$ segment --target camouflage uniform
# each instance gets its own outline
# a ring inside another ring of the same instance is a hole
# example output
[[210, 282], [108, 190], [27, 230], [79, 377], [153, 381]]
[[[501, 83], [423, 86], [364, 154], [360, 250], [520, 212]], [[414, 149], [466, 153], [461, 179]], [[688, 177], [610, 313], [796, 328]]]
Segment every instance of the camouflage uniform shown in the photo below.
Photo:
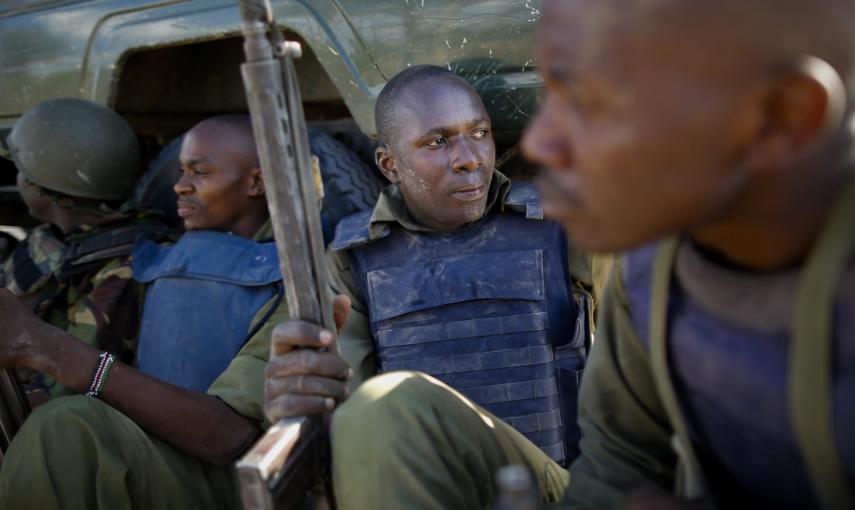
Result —
[[[81, 341], [102, 350], [108, 350], [126, 363], [133, 363], [134, 347], [144, 289], [133, 280], [130, 265], [130, 250], [135, 236], [144, 234], [159, 237], [165, 235], [167, 230], [153, 214], [122, 214], [118, 219], [96, 226], [81, 226], [64, 236], [55, 227], [46, 224], [38, 227], [20, 244], [2, 267], [4, 287], [14, 293], [43, 320], [65, 331]], [[43, 389], [55, 396], [71, 393], [62, 385], [48, 378], [26, 376], [28, 390]]]

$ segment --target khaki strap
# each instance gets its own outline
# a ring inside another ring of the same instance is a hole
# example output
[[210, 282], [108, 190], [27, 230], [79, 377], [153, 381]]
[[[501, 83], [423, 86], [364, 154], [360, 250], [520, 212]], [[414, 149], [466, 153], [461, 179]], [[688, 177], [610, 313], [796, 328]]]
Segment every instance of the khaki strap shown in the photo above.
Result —
[[[833, 324], [836, 296], [839, 279], [855, 249], [855, 178], [849, 178], [850, 182], [832, 211], [830, 217], [800, 276], [793, 318], [789, 358], [790, 364], [789, 390], [791, 415], [797, 440], [816, 494], [823, 510], [855, 509], [855, 499], [849, 486], [839, 452], [833, 422]], [[846, 338], [851, 341], [854, 337], [849, 333]]]
[[668, 297], [672, 271], [679, 244], [678, 238], [670, 238], [659, 243], [653, 269], [650, 333], [652, 368], [657, 391], [675, 434], [672, 438], [672, 443], [683, 464], [678, 480], [680, 496], [691, 499], [702, 498], [706, 493], [702, 480], [700, 467], [688, 435], [676, 395], [671, 382], [668, 364], [667, 333], [667, 319]]

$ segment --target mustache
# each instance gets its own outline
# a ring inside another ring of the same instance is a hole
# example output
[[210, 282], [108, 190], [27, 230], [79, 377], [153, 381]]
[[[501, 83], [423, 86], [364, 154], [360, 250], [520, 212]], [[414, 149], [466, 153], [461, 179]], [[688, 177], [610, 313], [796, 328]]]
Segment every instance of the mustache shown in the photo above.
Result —
[[180, 198], [176, 201], [177, 206], [179, 207], [183, 205], [194, 207], [198, 208], [201, 207], [201, 204], [197, 202], [190, 199]]

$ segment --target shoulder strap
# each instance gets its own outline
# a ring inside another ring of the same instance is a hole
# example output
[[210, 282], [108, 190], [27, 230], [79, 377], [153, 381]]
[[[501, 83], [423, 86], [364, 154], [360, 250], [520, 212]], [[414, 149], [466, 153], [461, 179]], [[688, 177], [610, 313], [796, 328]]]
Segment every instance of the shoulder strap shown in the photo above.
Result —
[[534, 184], [527, 182], [519, 182], [513, 181], [511, 186], [504, 200], [503, 204], [510, 209], [525, 213], [527, 219], [535, 219], [542, 220], [544, 216], [539, 194]]
[[833, 316], [839, 278], [855, 251], [855, 176], [853, 176], [831, 213], [830, 218], [800, 276], [792, 325], [789, 384], [790, 410], [796, 436], [814, 488], [822, 507], [827, 510], [855, 508], [855, 499], [846, 477], [834, 429], [832, 392], [833, 386]]
[[671, 238], [661, 242], [658, 246], [653, 268], [650, 326], [650, 345], [653, 375], [658, 394], [663, 404], [669, 421], [674, 431], [672, 444], [683, 463], [682, 469], [678, 472], [678, 487], [681, 496], [692, 499], [703, 497], [706, 493], [702, 478], [702, 472], [687, 431], [669, 374], [667, 340], [667, 321], [668, 297], [673, 267], [680, 241], [676, 238]]
[[139, 238], [162, 240], [174, 235], [175, 231], [166, 225], [141, 223], [143, 224], [132, 224], [105, 230], [88, 237], [77, 243], [70, 244], [63, 256], [63, 263], [58, 276], [60, 280], [66, 279], [86, 271], [105, 260], [118, 257], [125, 257], [131, 254], [135, 241]]
[[334, 237], [330, 247], [333, 251], [339, 251], [346, 250], [357, 247], [387, 236], [391, 231], [388, 225], [384, 226], [383, 232], [376, 238], [372, 239], [370, 234], [371, 218], [373, 213], [373, 209], [367, 209], [348, 216], [341, 220], [336, 227]]

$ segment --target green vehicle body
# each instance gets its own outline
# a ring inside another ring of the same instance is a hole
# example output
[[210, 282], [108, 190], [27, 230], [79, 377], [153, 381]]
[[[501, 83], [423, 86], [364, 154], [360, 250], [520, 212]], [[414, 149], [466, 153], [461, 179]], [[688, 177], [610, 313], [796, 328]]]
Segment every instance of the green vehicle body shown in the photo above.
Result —
[[[247, 110], [239, 69], [243, 56], [237, 0], [0, 0], [0, 137], [5, 138], [20, 115], [35, 103], [59, 96], [87, 98], [111, 107], [127, 119], [143, 142], [144, 153], [149, 160], [164, 143], [206, 116]], [[308, 121], [353, 120], [363, 134], [374, 135], [373, 104], [388, 78], [411, 65], [433, 64], [446, 66], [468, 79], [481, 94], [492, 118], [500, 154], [513, 146], [535, 107], [541, 84], [535, 69], [533, 42], [542, 0], [271, 0], [273, 15], [288, 37], [302, 43], [304, 56], [295, 63]], [[0, 224], [25, 225], [26, 220], [14, 188], [14, 172], [0, 172]], [[3, 171], [11, 164], [3, 160]]]

